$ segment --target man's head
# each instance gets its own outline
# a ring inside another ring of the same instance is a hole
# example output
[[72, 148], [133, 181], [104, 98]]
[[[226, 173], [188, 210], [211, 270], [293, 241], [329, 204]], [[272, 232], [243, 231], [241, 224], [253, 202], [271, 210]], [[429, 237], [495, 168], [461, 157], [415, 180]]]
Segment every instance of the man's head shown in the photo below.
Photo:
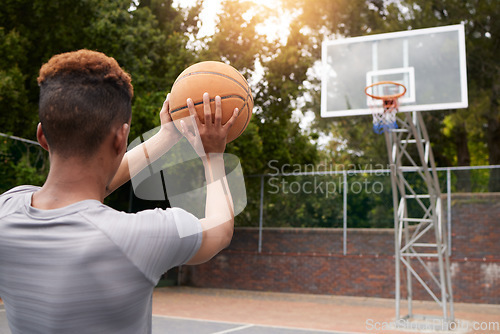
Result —
[[41, 67], [38, 81], [40, 88], [39, 115], [43, 132], [51, 152], [64, 157], [78, 156], [84, 158], [92, 156], [104, 141], [114, 126], [129, 122], [131, 115], [131, 101], [133, 94], [133, 89], [130, 76], [120, 68], [116, 60], [101, 53], [87, 50], [64, 53], [54, 56], [45, 64]]

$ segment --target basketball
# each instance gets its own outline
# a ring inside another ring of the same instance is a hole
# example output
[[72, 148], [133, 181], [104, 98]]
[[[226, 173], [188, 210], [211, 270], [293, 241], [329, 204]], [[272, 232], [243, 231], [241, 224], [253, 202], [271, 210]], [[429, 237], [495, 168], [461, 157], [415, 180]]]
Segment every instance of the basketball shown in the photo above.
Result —
[[215, 112], [215, 96], [220, 96], [222, 105], [222, 124], [224, 124], [229, 120], [233, 113], [235, 108], [238, 108], [239, 114], [228, 134], [227, 142], [231, 142], [242, 134], [246, 128], [251, 118], [253, 106], [253, 98], [248, 83], [241, 73], [233, 67], [222, 62], [210, 61], [204, 61], [193, 65], [184, 70], [177, 78], [172, 87], [169, 99], [169, 110], [173, 121], [189, 116], [189, 112], [186, 101], [189, 97], [193, 100], [197, 113], [203, 121], [203, 95], [206, 91], [210, 97], [212, 116]]

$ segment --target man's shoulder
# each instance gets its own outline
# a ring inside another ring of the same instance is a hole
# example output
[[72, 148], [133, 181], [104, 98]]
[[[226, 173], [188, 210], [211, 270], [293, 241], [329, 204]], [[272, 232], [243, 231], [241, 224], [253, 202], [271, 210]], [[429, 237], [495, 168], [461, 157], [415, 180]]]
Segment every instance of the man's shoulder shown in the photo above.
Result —
[[196, 234], [201, 232], [201, 225], [198, 218], [184, 210], [179, 208], [160, 209], [160, 208], [141, 211], [134, 213], [127, 213], [110, 208], [103, 204], [83, 211], [79, 213], [82, 216], [90, 223], [100, 230], [109, 235], [127, 235], [131, 234], [136, 236], [152, 234], [169, 234], [174, 233], [180, 237]]
[[23, 199], [26, 194], [30, 194], [38, 190], [39, 187], [28, 185], [23, 185], [11, 189], [7, 191], [0, 195], [0, 210], [2, 213], [0, 216], [5, 216], [9, 214], [19, 208]]
[[0, 195], [0, 198], [11, 198], [17, 195], [29, 193], [32, 193], [41, 188], [37, 186], [27, 185], [22, 185], [13, 188], [5, 192]]
[[175, 208], [162, 209], [158, 208], [145, 210], [134, 213], [130, 213], [117, 210], [106, 205], [103, 204], [93, 207], [79, 213], [89, 220], [96, 222], [109, 223], [117, 223], [122, 224], [126, 222], [150, 225], [154, 222], [161, 222], [163, 223], [167, 221], [175, 222], [180, 217], [186, 218], [185, 215], [190, 215], [190, 214], [181, 209]]

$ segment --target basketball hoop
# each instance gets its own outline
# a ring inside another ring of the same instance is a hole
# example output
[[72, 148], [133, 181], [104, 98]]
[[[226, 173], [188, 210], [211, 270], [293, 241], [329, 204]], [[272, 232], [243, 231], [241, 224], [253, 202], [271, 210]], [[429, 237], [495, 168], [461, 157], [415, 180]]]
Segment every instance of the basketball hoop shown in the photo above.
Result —
[[[375, 100], [382, 100], [382, 104], [380, 105], [375, 102], [370, 103], [370, 107], [373, 117], [373, 129], [375, 133], [380, 134], [397, 128], [396, 116], [399, 106], [398, 99], [404, 95], [407, 90], [404, 85], [396, 82], [388, 81], [381, 81], [368, 86], [365, 89], [365, 94]], [[367, 91], [377, 86], [383, 87], [383, 85], [387, 85], [381, 94], [370, 93]], [[393, 94], [385, 94], [395, 89], [399, 90], [401, 86], [404, 91]], [[389, 89], [386, 89], [388, 85]]]

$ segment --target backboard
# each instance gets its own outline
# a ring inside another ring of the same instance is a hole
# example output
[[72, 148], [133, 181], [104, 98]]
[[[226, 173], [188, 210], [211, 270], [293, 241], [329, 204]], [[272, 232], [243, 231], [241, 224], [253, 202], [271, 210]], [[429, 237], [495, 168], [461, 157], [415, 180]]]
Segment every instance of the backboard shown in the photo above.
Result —
[[[421, 29], [325, 41], [322, 46], [322, 68], [321, 117], [335, 117], [371, 114], [370, 104], [381, 104], [383, 101], [374, 101], [365, 95], [365, 87], [379, 81], [392, 81], [403, 84], [407, 89], [407, 93], [399, 99], [399, 111], [418, 111], [441, 110], [464, 108], [468, 107], [467, 88], [465, 42], [464, 25], [452, 25], [433, 28]], [[398, 91], [383, 92], [374, 90], [375, 95], [394, 94]]]

